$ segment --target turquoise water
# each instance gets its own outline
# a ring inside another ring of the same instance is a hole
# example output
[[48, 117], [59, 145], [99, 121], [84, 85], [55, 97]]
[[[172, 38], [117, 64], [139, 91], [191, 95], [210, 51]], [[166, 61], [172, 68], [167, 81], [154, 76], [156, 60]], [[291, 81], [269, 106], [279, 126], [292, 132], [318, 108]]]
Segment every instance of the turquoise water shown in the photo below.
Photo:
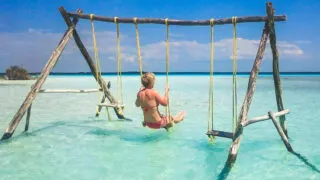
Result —
[[[11, 140], [0, 143], [0, 179], [132, 179], [217, 179], [224, 166], [231, 143], [228, 139], [217, 138], [213, 146], [209, 142], [205, 134], [207, 126], [208, 76], [170, 76], [171, 111], [175, 113], [182, 109], [188, 113], [185, 121], [175, 126], [171, 133], [147, 129], [141, 126], [142, 113], [133, 105], [139, 85], [139, 76], [125, 76], [123, 79], [126, 109], [124, 114], [134, 121], [117, 121], [114, 113], [112, 112], [113, 121], [107, 121], [107, 115], [104, 109], [99, 119], [94, 117], [98, 97], [97, 93], [85, 94], [38, 94], [33, 104], [29, 133], [21, 133], [24, 127], [25, 117], [22, 121]], [[320, 76], [282, 76], [284, 105], [292, 111], [287, 117], [289, 135], [292, 148], [304, 158], [300, 158], [287, 152], [272, 122], [268, 121], [253, 124], [245, 128], [237, 161], [227, 179], [320, 179], [320, 173], [316, 171], [320, 166], [319, 130]], [[12, 117], [24, 99], [34, 81], [22, 82], [8, 82], [0, 81], [0, 96], [1, 100], [0, 121], [0, 130], [4, 131]], [[231, 76], [216, 76], [215, 81], [215, 126], [217, 130], [231, 131], [232, 105]], [[265, 76], [258, 79], [256, 91], [248, 117], [266, 115], [269, 110], [276, 111], [276, 106], [272, 76]], [[96, 88], [95, 80], [88, 76], [53, 76], [48, 78], [43, 88]], [[239, 109], [247, 87], [248, 76], [240, 76], [238, 82]], [[165, 80], [165, 76], [157, 76], [156, 89], [163, 94]], [[104, 76], [105, 80], [110, 80], [112, 84], [111, 89], [115, 89], [116, 76]]]

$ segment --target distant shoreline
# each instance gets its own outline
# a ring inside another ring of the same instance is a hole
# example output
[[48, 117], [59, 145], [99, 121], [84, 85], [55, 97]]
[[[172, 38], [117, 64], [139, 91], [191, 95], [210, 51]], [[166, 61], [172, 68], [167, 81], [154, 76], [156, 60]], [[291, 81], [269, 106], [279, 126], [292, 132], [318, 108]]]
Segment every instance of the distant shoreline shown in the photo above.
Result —
[[[93, 73], [89, 72], [51, 72], [50, 75], [90, 75]], [[174, 75], [179, 75], [179, 74], [183, 75], [187, 74], [194, 75], [207, 75], [210, 73], [208, 72], [169, 72], [169, 74]], [[281, 75], [290, 75], [309, 74], [320, 75], [320, 72], [280, 72]], [[130, 72], [122, 72], [122, 75], [138, 75], [141, 73], [137, 72], [132, 72], [128, 71]], [[232, 72], [214, 72], [214, 74], [221, 75], [232, 75]], [[117, 72], [102, 72], [102, 75], [117, 75]], [[242, 75], [250, 75], [250, 72], [237, 72], [237, 74]], [[259, 74], [266, 75], [272, 75], [272, 72], [259, 72]], [[32, 75], [39, 75], [42, 73], [38, 72], [33, 72], [28, 74]], [[167, 73], [165, 72], [153, 72], [156, 74], [161, 75], [161, 74], [165, 75]], [[4, 76], [6, 74], [4, 73], [0, 73], [0, 76]]]
[[[90, 72], [72, 72], [74, 73], [66, 72], [53, 72], [49, 74], [51, 75], [58, 76], [89, 76], [93, 74]], [[305, 76], [303, 75], [309, 76], [307, 75], [316, 76], [320, 76], [320, 72], [281, 72], [280, 75], [285, 76]], [[209, 72], [170, 72], [169, 75], [209, 75]], [[232, 75], [232, 72], [215, 72], [214, 75], [221, 76], [227, 76]], [[141, 73], [137, 72], [122, 72], [122, 75], [127, 76], [133, 76], [138, 75]], [[101, 74], [105, 76], [110, 75], [117, 75], [117, 72], [104, 72]], [[260, 72], [259, 75], [263, 75], [272, 76], [272, 72]], [[246, 76], [250, 75], [250, 72], [238, 72], [237, 75], [242, 75]], [[32, 72], [34, 73], [29, 73], [31, 76], [36, 77], [40, 75], [40, 72]], [[164, 72], [153, 72], [157, 75], [166, 75], [166, 73]], [[0, 80], [4, 80], [4, 77], [5, 73], [0, 73]]]

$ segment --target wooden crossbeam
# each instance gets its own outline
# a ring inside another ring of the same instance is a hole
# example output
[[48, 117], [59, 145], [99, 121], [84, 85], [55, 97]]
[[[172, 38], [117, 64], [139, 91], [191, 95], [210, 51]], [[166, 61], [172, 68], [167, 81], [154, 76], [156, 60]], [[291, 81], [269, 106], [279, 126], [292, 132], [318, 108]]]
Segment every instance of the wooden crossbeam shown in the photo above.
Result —
[[39, 93], [89, 93], [102, 91], [102, 89], [43, 89], [39, 90]]
[[[241, 125], [244, 127], [250, 125], [250, 124], [262, 121], [269, 120], [271, 119], [269, 115], [263, 115], [265, 116], [261, 116], [253, 118], [252, 119], [241, 122]], [[284, 115], [289, 113], [290, 111], [289, 109], [285, 109], [285, 110], [278, 112], [274, 113], [275, 118], [276, 117], [280, 117]]]
[[233, 137], [233, 133], [229, 132], [214, 130], [210, 130], [212, 131], [208, 131], [206, 134], [209, 136], [215, 136], [227, 138], [232, 139]]
[[[165, 19], [153, 18], [135, 18], [122, 18], [117, 18], [117, 22], [120, 23], [135, 23], [135, 21], [140, 24], [165, 24], [166, 20]], [[184, 20], [168, 19], [167, 21], [169, 25], [185, 25], [193, 26], [197, 25], [199, 26], [210, 25], [210, 19], [206, 20]], [[265, 22], [269, 19], [268, 18], [267, 16], [247, 16], [243, 17], [237, 17], [237, 23], [256, 22]], [[109, 22], [114, 23], [114, 17], [108, 17], [104, 16], [92, 15], [92, 19], [96, 21]], [[214, 25], [232, 24], [232, 18], [225, 18], [221, 19], [214, 19]], [[90, 19], [90, 14], [86, 14], [68, 13], [69, 16], [72, 17], [83, 19]], [[274, 21], [286, 21], [286, 15], [280, 15], [278, 16], [274, 16]]]

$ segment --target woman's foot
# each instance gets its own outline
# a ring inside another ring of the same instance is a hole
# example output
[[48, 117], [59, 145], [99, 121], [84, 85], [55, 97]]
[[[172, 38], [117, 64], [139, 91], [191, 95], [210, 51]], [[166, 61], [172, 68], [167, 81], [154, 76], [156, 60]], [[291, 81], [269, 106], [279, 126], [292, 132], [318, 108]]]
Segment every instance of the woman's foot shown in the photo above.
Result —
[[185, 116], [186, 116], [186, 112], [184, 111], [180, 111], [177, 115], [173, 117], [174, 122], [177, 123], [182, 122], [180, 121], [184, 120]]

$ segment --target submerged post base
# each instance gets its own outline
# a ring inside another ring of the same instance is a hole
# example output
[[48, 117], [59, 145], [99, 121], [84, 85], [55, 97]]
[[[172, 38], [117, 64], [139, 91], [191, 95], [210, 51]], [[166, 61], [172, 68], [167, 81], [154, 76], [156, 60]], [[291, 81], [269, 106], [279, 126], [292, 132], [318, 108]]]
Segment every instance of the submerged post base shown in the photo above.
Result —
[[1, 140], [5, 140], [10, 138], [12, 135], [12, 133], [6, 133], [8, 132], [4, 133], [1, 139]]

